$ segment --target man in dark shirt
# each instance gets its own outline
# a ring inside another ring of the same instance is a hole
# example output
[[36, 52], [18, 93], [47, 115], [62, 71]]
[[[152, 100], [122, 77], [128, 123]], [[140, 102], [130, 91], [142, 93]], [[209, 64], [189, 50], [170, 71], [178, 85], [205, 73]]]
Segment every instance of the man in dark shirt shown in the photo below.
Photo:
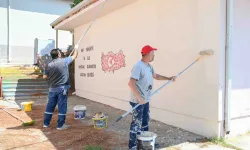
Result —
[[69, 74], [68, 65], [77, 58], [78, 53], [75, 49], [73, 56], [65, 57], [67, 58], [62, 58], [62, 54], [60, 49], [53, 49], [50, 53], [52, 60], [47, 66], [45, 69], [43, 78], [48, 79], [49, 88], [48, 101], [48, 102], [44, 116], [44, 123], [43, 127], [45, 128], [49, 127], [52, 116], [55, 108], [58, 103], [58, 121], [57, 130], [63, 130], [69, 128], [70, 126], [66, 124], [65, 123], [67, 109], [68, 91], [69, 87], [70, 89], [69, 78]]

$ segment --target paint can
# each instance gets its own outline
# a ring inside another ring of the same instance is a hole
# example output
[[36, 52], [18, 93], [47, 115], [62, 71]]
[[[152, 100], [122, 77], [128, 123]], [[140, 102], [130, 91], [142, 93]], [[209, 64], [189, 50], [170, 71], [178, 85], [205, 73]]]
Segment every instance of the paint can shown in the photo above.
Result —
[[147, 131], [142, 131], [140, 135], [137, 135], [137, 150], [155, 150], [155, 140], [157, 136], [155, 133]]
[[102, 129], [107, 128], [108, 124], [108, 116], [107, 115], [102, 113], [103, 112], [99, 112], [95, 114], [95, 117], [94, 115], [92, 119], [94, 126], [94, 128], [97, 129]]
[[86, 115], [86, 106], [82, 105], [76, 105], [76, 107], [75, 105], [73, 109], [74, 111], [74, 119], [84, 119]]
[[32, 111], [32, 106], [33, 102], [22, 102], [21, 105], [21, 109], [26, 112]]

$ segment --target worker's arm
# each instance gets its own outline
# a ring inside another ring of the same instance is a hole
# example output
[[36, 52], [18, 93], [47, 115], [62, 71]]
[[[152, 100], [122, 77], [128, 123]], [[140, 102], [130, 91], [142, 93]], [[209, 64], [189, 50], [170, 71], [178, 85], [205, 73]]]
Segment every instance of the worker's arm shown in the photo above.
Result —
[[169, 77], [167, 77], [154, 73], [153, 76], [154, 79], [159, 80], [171, 80], [175, 81], [176, 77], [175, 76]]
[[141, 67], [139, 65], [135, 65], [132, 71], [132, 74], [128, 83], [129, 88], [130, 86], [131, 91], [137, 99], [138, 100], [140, 104], [145, 104], [146, 102], [141, 96], [138, 91], [136, 87], [136, 81], [139, 80], [141, 72]]
[[65, 59], [66, 65], [68, 65], [77, 58], [78, 54], [78, 50], [76, 49], [75, 48], [73, 55], [66, 58]]
[[154, 68], [150, 65], [153, 76], [154, 79], [157, 80], [172, 80], [172, 78], [174, 82], [176, 78], [175, 76], [171, 77], [168, 77], [160, 75], [155, 73]]
[[77, 48], [79, 47], [76, 47], [72, 56], [72, 61], [73, 61], [77, 58], [78, 54], [78, 49]]

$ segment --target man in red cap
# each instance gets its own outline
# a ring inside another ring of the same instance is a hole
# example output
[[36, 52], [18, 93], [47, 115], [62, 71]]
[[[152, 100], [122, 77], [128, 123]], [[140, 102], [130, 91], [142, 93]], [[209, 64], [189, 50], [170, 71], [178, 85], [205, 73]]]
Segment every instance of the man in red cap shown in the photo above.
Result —
[[141, 131], [147, 131], [149, 130], [148, 126], [149, 118], [149, 105], [150, 104], [145, 101], [149, 101], [153, 86], [153, 79], [160, 80], [171, 80], [175, 81], [175, 77], [166, 77], [155, 73], [154, 69], [150, 63], [154, 60], [154, 51], [158, 50], [157, 49], [152, 47], [148, 45], [147, 45], [142, 48], [141, 52], [142, 56], [142, 59], [134, 65], [130, 79], [128, 84], [131, 90], [131, 94], [130, 105], [133, 107], [139, 103], [142, 105], [140, 105], [133, 111], [132, 120], [130, 128], [129, 150], [130, 149], [136, 149], [137, 135], [138, 133], [139, 135]]

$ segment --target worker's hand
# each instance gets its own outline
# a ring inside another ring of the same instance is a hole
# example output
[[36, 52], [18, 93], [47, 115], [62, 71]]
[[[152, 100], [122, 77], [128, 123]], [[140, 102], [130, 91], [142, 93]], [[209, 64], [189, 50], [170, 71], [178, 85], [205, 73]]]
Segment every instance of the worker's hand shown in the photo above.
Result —
[[172, 76], [171, 78], [170, 76], [170, 80], [176, 81], [176, 76]]
[[141, 105], [142, 105], [146, 103], [145, 99], [141, 98], [140, 97], [139, 102]]
[[79, 47], [79, 45], [75, 45], [75, 47], [73, 48], [78, 49]]

